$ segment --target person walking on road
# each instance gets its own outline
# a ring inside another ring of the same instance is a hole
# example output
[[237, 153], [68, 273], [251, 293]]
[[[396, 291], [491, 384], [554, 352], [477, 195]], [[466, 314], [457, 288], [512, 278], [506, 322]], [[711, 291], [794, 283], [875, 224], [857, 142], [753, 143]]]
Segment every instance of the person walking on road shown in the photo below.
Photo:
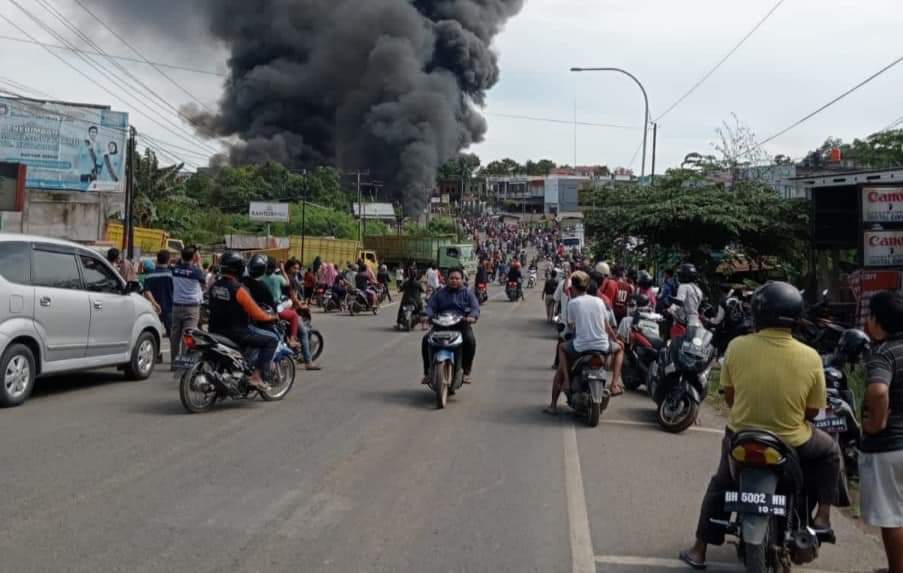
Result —
[[193, 246], [188, 246], [181, 251], [181, 260], [172, 271], [173, 281], [173, 303], [170, 335], [171, 339], [171, 367], [181, 354], [182, 338], [186, 331], [198, 328], [200, 317], [200, 308], [203, 301], [203, 290], [206, 285], [206, 275], [200, 266], [200, 254], [197, 248]]
[[144, 289], [150, 292], [160, 308], [160, 319], [164, 326], [166, 335], [171, 336], [172, 315], [174, 286], [172, 273], [169, 267], [170, 259], [170, 251], [164, 248], [157, 255], [155, 269], [144, 278]]
[[864, 522], [881, 530], [888, 563], [887, 573], [903, 573], [903, 295], [886, 290], [874, 296], [870, 301], [870, 314], [866, 329], [877, 346], [866, 363], [867, 387], [863, 404], [862, 428], [863, 432], [859, 458], [860, 470], [861, 514]]

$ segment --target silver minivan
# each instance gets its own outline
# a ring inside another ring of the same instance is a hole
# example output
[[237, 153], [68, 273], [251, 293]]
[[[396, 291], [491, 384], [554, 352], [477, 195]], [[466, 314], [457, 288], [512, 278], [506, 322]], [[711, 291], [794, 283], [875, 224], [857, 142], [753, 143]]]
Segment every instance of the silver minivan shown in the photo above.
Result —
[[121, 368], [130, 379], [143, 380], [152, 375], [163, 334], [163, 327], [149, 301], [139, 294], [140, 286], [136, 283], [127, 284], [106, 260], [94, 251], [71, 242], [41, 237], [0, 233], [0, 406], [15, 406], [23, 403], [31, 395], [36, 377], [54, 374], [115, 366]]

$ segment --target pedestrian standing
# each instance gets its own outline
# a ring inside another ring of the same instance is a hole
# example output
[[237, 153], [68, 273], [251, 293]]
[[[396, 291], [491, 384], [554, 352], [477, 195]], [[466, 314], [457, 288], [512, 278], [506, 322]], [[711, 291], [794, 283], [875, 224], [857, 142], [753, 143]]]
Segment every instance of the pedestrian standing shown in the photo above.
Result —
[[173, 301], [171, 325], [171, 367], [181, 354], [182, 338], [186, 331], [198, 328], [200, 317], [200, 308], [203, 301], [203, 290], [206, 285], [206, 275], [200, 267], [200, 252], [195, 246], [188, 246], [181, 251], [181, 259], [172, 271], [173, 279]]
[[[317, 282], [317, 276], [311, 267], [305, 271], [303, 278], [303, 294], [307, 305], [311, 305], [311, 300], [314, 294]], [[297, 269], [297, 264], [293, 266]]]
[[151, 293], [160, 308], [160, 317], [165, 329], [166, 336], [171, 336], [173, 300], [173, 276], [169, 266], [171, 256], [169, 250], [163, 249], [157, 255], [155, 268], [144, 278], [144, 289]]
[[859, 460], [860, 468], [861, 512], [863, 521], [872, 526], [880, 528], [887, 557], [889, 573], [903, 573], [903, 295], [885, 290], [870, 299], [870, 316], [867, 323], [867, 332], [877, 345], [866, 364], [867, 385], [863, 406], [862, 422], [863, 436], [861, 443]]

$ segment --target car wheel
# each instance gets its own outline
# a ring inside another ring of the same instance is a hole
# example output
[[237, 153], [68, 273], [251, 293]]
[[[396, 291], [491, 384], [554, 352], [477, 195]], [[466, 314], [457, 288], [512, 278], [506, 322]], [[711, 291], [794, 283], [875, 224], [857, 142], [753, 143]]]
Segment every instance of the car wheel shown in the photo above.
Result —
[[156, 361], [157, 351], [157, 345], [155, 337], [149, 332], [144, 332], [138, 338], [132, 352], [131, 361], [126, 365], [125, 374], [128, 379], [137, 381], [144, 380], [150, 377], [153, 372]]
[[0, 376], [2, 376], [2, 384], [0, 384], [0, 406], [7, 407], [20, 405], [30, 396], [34, 386], [36, 371], [35, 359], [32, 352], [27, 346], [20, 344], [15, 344], [6, 349], [0, 361]]

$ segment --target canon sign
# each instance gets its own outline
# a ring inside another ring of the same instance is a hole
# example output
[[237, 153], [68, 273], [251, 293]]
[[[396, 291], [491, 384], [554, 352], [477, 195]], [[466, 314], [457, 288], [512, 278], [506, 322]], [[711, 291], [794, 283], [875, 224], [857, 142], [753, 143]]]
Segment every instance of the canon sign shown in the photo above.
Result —
[[862, 203], [863, 223], [903, 223], [903, 188], [897, 187], [865, 187], [862, 191]]
[[903, 230], [895, 231], [868, 231], [864, 233], [863, 250], [864, 267], [886, 267], [903, 266]]

